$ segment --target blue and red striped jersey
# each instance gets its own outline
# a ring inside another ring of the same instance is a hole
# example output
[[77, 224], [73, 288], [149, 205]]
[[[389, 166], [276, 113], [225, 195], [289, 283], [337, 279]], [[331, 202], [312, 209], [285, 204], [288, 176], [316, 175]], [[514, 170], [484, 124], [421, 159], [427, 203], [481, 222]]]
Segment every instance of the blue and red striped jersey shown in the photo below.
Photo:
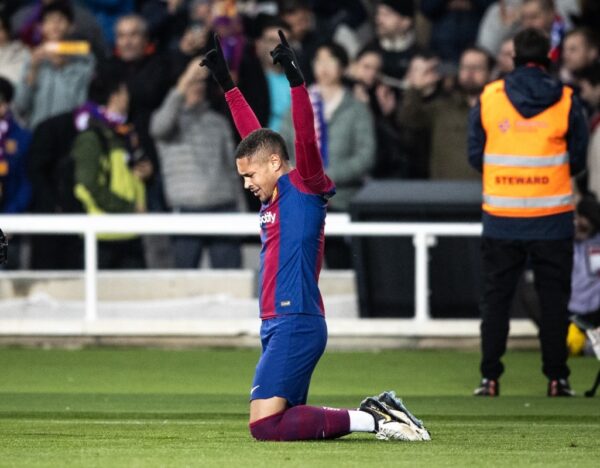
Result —
[[[260, 213], [260, 221], [262, 248], [260, 256], [259, 297], [261, 318], [268, 319], [281, 314], [324, 314], [323, 302], [318, 286], [324, 251], [324, 234], [327, 200], [335, 194], [335, 185], [325, 174], [315, 135], [313, 111], [305, 85], [291, 88], [292, 100], [292, 116], [295, 130], [296, 168], [279, 178], [273, 195], [268, 203], [263, 204]], [[260, 127], [254, 114], [238, 89], [234, 88], [225, 94], [239, 134], [244, 137]]]
[[318, 285], [318, 281], [322, 263], [324, 246], [324, 229], [328, 195], [333, 195], [334, 189], [324, 194], [314, 194], [304, 183], [298, 172], [295, 168], [289, 173], [279, 178], [274, 196], [268, 204], [264, 204], [260, 212], [261, 238], [262, 243], [259, 278], [260, 309], [262, 318], [271, 318], [280, 314], [302, 313], [307, 314], [324, 314], [323, 304]]

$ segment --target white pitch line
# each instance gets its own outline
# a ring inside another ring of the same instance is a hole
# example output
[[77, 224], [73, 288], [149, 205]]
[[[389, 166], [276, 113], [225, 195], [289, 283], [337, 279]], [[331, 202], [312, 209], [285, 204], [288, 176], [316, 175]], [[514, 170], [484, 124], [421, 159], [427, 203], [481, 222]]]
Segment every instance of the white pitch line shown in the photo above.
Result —
[[56, 424], [69, 424], [67, 425], [78, 424], [105, 425], [204, 425], [213, 424], [212, 422], [206, 421], [182, 421], [178, 420], [176, 421], [134, 420], [90, 420], [70, 419], [66, 420], [40, 419], [22, 419], [20, 418], [15, 420], [30, 423], [42, 423], [44, 422]]

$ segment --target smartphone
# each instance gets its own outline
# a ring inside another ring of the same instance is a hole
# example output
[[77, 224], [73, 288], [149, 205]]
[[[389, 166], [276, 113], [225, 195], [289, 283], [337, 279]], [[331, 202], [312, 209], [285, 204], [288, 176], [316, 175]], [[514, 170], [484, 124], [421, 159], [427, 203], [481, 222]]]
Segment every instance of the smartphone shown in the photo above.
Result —
[[44, 46], [48, 52], [54, 53], [60, 55], [88, 55], [91, 51], [91, 47], [88, 41], [73, 40], [75, 41], [60, 41], [48, 42]]

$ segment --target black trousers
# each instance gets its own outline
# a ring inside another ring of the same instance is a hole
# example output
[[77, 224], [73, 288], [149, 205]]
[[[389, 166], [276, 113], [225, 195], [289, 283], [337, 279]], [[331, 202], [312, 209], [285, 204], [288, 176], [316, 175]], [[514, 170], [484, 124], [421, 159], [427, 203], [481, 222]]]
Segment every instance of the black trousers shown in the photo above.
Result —
[[482, 359], [480, 368], [483, 378], [498, 379], [504, 370], [501, 359], [505, 352], [509, 328], [509, 311], [518, 281], [528, 261], [533, 269], [535, 277], [535, 287], [540, 300], [541, 310], [539, 335], [542, 353], [542, 370], [548, 379], [568, 378], [570, 371], [566, 364], [567, 358], [566, 340], [568, 324], [568, 304], [570, 296], [573, 255], [573, 241], [569, 239], [563, 240], [507, 240], [484, 237], [482, 241], [483, 291], [480, 304], [481, 319], [481, 339]]
[[30, 265], [33, 270], [79, 270], [83, 269], [83, 237], [74, 235], [36, 235], [31, 237], [31, 263]]
[[145, 269], [144, 250], [141, 238], [134, 238], [125, 240], [98, 241], [98, 269]]

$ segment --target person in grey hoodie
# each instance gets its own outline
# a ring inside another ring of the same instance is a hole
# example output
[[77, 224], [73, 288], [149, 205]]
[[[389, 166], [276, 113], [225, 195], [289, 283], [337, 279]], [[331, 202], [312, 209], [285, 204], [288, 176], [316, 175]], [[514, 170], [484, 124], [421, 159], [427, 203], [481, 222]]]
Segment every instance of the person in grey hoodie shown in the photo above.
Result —
[[22, 77], [17, 87], [13, 106], [17, 113], [26, 121], [29, 128], [34, 129], [39, 123], [48, 118], [74, 109], [85, 102], [90, 81], [94, 72], [95, 60], [91, 53], [86, 53], [71, 55], [65, 55], [58, 53], [59, 43], [67, 38], [73, 24], [73, 12], [69, 4], [59, 3], [52, 3], [43, 7], [41, 15], [41, 22], [42, 44], [33, 50], [30, 58], [25, 64]]
[[[192, 60], [177, 84], [169, 93], [160, 107], [151, 117], [150, 132], [157, 144], [167, 204], [175, 212], [226, 212], [237, 211], [239, 190], [234, 171], [234, 142], [230, 127], [225, 118], [210, 109], [205, 98], [207, 71], [199, 66], [199, 59]], [[173, 240], [176, 268], [196, 268], [200, 262], [204, 248], [208, 248], [212, 268], [239, 268], [242, 264], [239, 244], [232, 240], [194, 236], [175, 236]]]

